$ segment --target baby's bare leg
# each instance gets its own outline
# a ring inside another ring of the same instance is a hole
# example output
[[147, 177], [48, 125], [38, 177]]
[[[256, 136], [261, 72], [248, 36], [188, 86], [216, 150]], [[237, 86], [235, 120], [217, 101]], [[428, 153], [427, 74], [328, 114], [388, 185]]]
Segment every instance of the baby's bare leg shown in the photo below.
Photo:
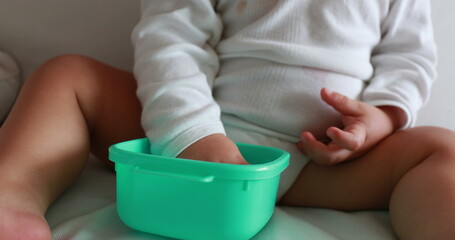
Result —
[[0, 130], [0, 239], [50, 239], [50, 231], [43, 216], [48, 207], [76, 178], [83, 169], [91, 147], [97, 156], [107, 162], [107, 148], [110, 144], [120, 141], [144, 136], [140, 123], [140, 105], [135, 95], [136, 84], [131, 74], [105, 65], [99, 62], [80, 56], [62, 56], [49, 61], [39, 68], [26, 82], [10, 115]]
[[401, 239], [455, 239], [455, 173], [455, 134], [451, 131], [438, 128], [426, 127], [420, 127], [398, 132], [386, 139], [366, 155], [359, 159], [330, 167], [325, 167], [310, 163], [303, 169], [298, 179], [282, 200], [282, 204], [318, 207], [323, 207], [344, 210], [384, 209], [389, 207], [392, 223]]

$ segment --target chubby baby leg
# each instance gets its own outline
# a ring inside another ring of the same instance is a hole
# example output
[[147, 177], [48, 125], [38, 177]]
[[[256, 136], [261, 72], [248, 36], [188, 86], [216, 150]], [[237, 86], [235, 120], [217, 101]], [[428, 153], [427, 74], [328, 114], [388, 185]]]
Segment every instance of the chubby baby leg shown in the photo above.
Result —
[[281, 204], [317, 207], [324, 207], [342, 210], [389, 209], [392, 223], [399, 237], [403, 239], [455, 239], [455, 185], [455, 133], [449, 130], [432, 127], [419, 127], [397, 132], [380, 143], [370, 152], [358, 159], [332, 166], [321, 166], [310, 162], [302, 171], [296, 182], [281, 200]]
[[27, 80], [11, 113], [0, 130], [0, 239], [50, 239], [50, 230], [44, 218], [45, 212], [51, 203], [77, 178], [84, 166], [91, 148], [100, 159], [106, 160], [108, 146], [115, 142], [144, 136], [140, 123], [140, 105], [135, 95], [136, 85], [132, 74], [106, 65], [91, 59], [80, 56], [69, 55], [55, 58], [45, 63]]

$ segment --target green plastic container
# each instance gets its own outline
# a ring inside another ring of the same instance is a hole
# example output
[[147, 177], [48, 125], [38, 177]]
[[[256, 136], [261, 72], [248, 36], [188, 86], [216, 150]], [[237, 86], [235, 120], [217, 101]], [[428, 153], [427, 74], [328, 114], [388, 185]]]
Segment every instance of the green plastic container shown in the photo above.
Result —
[[237, 144], [243, 156], [252, 165], [239, 165], [207, 162], [183, 159], [162, 157], [150, 154], [149, 150], [150, 146], [148, 139], [138, 139], [113, 145], [110, 149], [110, 160], [114, 162], [117, 176], [117, 209], [119, 216], [124, 223], [134, 229], [154, 234], [180, 239], [231, 239], [235, 240], [248, 239], [252, 237], [263, 228], [273, 214], [277, 193], [280, 174], [289, 164], [289, 154], [282, 150], [270, 147], [242, 144]]

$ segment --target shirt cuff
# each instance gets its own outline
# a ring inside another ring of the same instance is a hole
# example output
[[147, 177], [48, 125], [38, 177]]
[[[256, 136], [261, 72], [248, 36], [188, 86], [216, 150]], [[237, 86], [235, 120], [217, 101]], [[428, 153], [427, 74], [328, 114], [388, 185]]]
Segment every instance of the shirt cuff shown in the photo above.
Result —
[[372, 101], [366, 101], [365, 103], [378, 107], [379, 106], [391, 106], [399, 108], [405, 113], [406, 120], [405, 122], [398, 130], [406, 129], [415, 125], [416, 119], [415, 115], [417, 114], [410, 109], [412, 108], [407, 107], [405, 104], [398, 102], [390, 100], [374, 100]]
[[214, 134], [221, 134], [226, 135], [222, 122], [221, 121], [215, 123], [203, 125], [198, 125], [191, 128], [185, 131], [176, 138], [169, 143], [167, 147], [163, 149], [162, 155], [168, 157], [176, 157], [184, 150], [192, 144], [197, 141], [207, 136]]

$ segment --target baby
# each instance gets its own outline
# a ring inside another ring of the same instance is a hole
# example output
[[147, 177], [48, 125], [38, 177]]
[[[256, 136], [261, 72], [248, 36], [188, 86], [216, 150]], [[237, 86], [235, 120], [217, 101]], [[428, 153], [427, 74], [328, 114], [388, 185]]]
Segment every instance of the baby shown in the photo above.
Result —
[[117, 69], [87, 57], [70, 55], [55, 58], [43, 64], [27, 81], [13, 110], [0, 131], [0, 240], [20, 235], [21, 239], [50, 239], [50, 230], [43, 216], [51, 202], [68, 188], [81, 171], [90, 151], [107, 164], [107, 148], [113, 143], [146, 136], [150, 139], [153, 154], [232, 164], [247, 164], [235, 146], [234, 141], [278, 147], [291, 153], [291, 164], [282, 175], [278, 197], [279, 204], [298, 206], [323, 207], [342, 210], [389, 209], [392, 223], [399, 237], [403, 239], [451, 239], [455, 237], [453, 225], [455, 218], [455, 134], [449, 130], [431, 127], [410, 128], [415, 122], [417, 111], [429, 97], [430, 87], [435, 77], [436, 49], [432, 35], [429, 0], [340, 1], [324, 0], [218, 0], [159, 1], [143, 0], [142, 5], [142, 19], [133, 32], [136, 59], [134, 74]]

